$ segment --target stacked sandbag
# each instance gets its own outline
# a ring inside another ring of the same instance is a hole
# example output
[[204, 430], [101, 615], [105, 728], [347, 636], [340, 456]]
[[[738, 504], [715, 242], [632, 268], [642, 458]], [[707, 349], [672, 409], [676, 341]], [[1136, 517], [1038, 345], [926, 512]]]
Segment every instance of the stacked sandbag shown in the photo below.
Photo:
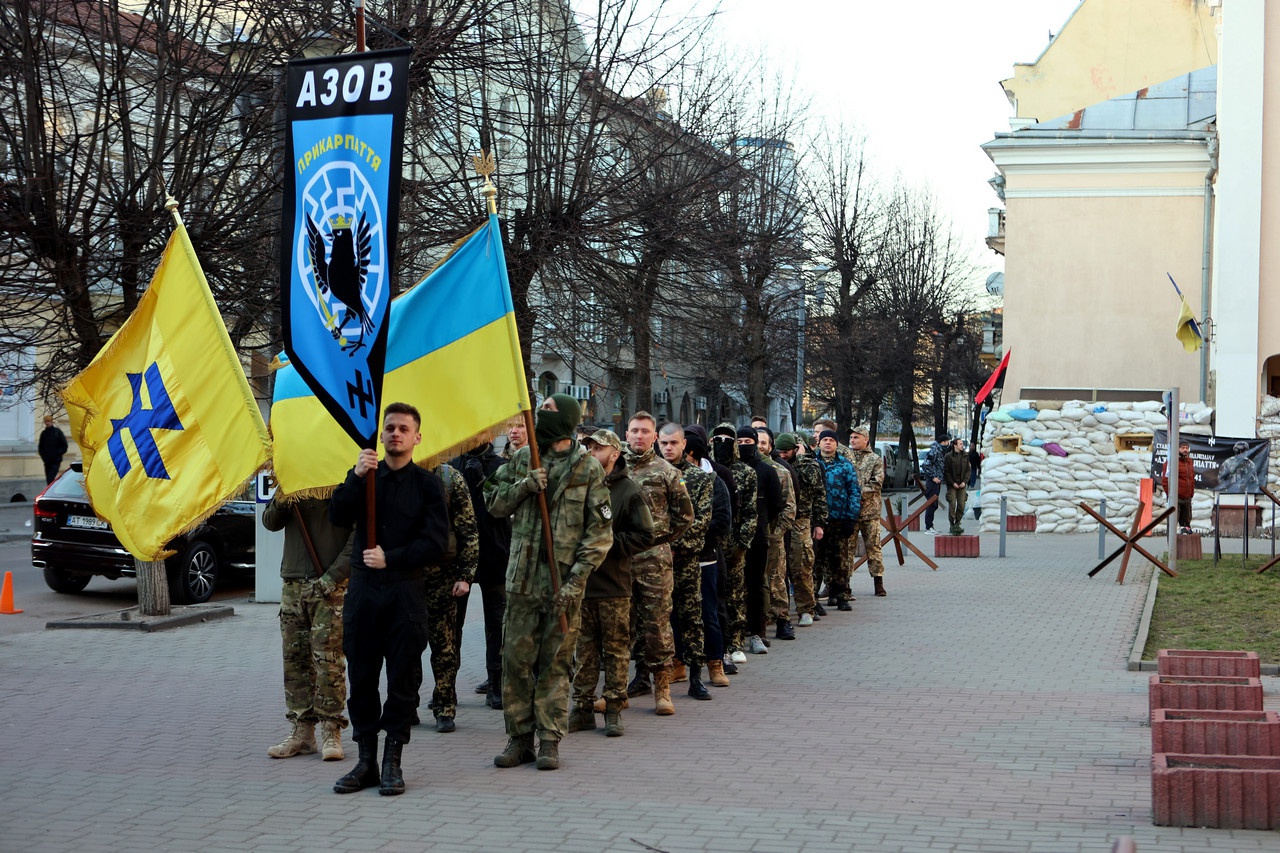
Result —
[[[1262, 397], [1257, 424], [1257, 437], [1272, 439], [1268, 471], [1268, 487], [1274, 494], [1280, 486], [1280, 398], [1265, 395]], [[1263, 498], [1263, 527], [1261, 533], [1264, 537], [1277, 538], [1277, 533], [1270, 521], [1272, 514], [1269, 501]]]
[[[1140, 480], [1150, 476], [1151, 450], [1116, 451], [1116, 435], [1150, 434], [1167, 426], [1160, 402], [1016, 401], [988, 414], [982, 444], [985, 459], [982, 471], [982, 532], [999, 530], [999, 501], [1005, 496], [1009, 515], [1036, 515], [1036, 533], [1067, 533], [1096, 531], [1099, 525], [1078, 506], [1082, 500], [1096, 509], [1105, 496], [1107, 520], [1125, 529], [1131, 524], [1138, 507]], [[1187, 433], [1212, 434], [1212, 410], [1198, 402], [1180, 406], [1180, 430]], [[1193, 502], [1193, 525], [1208, 527], [1213, 503], [1210, 492], [1197, 492]], [[1017, 453], [992, 452], [996, 437], [1017, 435], [1021, 440]], [[1165, 495], [1157, 490], [1155, 505], [1163, 508]], [[1276, 429], [1280, 436], [1280, 412], [1277, 408]]]

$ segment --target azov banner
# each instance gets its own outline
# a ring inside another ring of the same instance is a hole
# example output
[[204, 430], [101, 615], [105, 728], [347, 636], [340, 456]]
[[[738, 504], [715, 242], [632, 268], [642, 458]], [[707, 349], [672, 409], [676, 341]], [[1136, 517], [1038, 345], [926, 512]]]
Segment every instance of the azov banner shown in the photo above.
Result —
[[282, 231], [281, 298], [284, 345], [290, 361], [329, 412], [360, 447], [373, 447], [377, 436], [399, 208], [403, 136], [411, 49], [403, 49], [290, 61], [287, 74], [286, 157]]
[[[1188, 443], [1195, 471], [1195, 489], [1234, 494], [1257, 494], [1267, 481], [1270, 446], [1270, 439], [1252, 439], [1180, 433], [1179, 440]], [[1155, 430], [1154, 435], [1151, 475], [1158, 483], [1163, 477], [1169, 451], [1167, 430]]]

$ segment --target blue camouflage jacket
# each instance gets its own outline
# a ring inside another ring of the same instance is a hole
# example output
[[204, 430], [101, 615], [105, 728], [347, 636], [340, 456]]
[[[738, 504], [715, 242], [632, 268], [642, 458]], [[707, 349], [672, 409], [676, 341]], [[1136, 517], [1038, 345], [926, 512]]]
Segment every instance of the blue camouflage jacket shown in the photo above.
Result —
[[861, 492], [855, 469], [851, 462], [841, 454], [837, 453], [829, 460], [818, 453], [818, 461], [824, 476], [828, 509], [828, 518], [832, 520], [858, 520], [861, 509]]

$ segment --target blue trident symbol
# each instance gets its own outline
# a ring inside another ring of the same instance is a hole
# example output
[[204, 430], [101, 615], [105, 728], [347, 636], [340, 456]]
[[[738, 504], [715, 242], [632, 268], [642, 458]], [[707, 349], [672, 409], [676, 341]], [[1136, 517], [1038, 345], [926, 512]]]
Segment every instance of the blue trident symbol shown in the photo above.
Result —
[[121, 419], [111, 419], [113, 432], [106, 444], [119, 477], [123, 478], [132, 468], [125, 448], [122, 435], [125, 430], [129, 431], [147, 477], [158, 479], [170, 479], [151, 431], [151, 429], [184, 430], [164, 385], [157, 363], [153, 362], [145, 371], [145, 379], [152, 408], [143, 410], [140, 392], [144, 374], [125, 373], [132, 388], [132, 404], [129, 414]]

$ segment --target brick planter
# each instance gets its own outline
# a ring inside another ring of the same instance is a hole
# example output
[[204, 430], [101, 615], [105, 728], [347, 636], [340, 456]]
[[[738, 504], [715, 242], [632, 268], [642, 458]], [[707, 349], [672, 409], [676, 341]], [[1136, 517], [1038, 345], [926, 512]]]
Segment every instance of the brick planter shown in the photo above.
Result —
[[934, 539], [934, 557], [970, 557], [975, 558], [980, 556], [980, 537], [976, 535], [937, 535]]
[[[920, 516], [917, 516], [906, 529], [910, 531], [920, 531]], [[900, 530], [903, 522], [907, 516], [895, 516], [895, 520]], [[882, 520], [882, 527], [887, 529], [884, 521]]]
[[1189, 534], [1180, 534], [1176, 536], [1177, 546], [1177, 558], [1180, 560], [1199, 560], [1203, 558], [1202, 544], [1202, 540], [1199, 535]]
[[1252, 756], [1214, 756], [1162, 753], [1153, 756], [1152, 799], [1155, 826], [1167, 826], [1265, 830], [1280, 829], [1280, 758]]
[[1260, 678], [1193, 676], [1188, 677], [1153, 675], [1149, 683], [1149, 707], [1152, 712], [1158, 709], [1235, 710], [1259, 711], [1263, 710], [1263, 694]]
[[1207, 676], [1260, 678], [1260, 658], [1255, 652], [1239, 651], [1190, 650], [1161, 649], [1157, 655], [1158, 674], [1173, 676]]
[[1035, 532], [1036, 528], [1036, 515], [1006, 515], [1006, 532]]
[[1209, 755], [1244, 755], [1280, 757], [1280, 715], [1273, 711], [1220, 711], [1173, 709], [1158, 709], [1152, 712], [1152, 754], [1167, 753]]

